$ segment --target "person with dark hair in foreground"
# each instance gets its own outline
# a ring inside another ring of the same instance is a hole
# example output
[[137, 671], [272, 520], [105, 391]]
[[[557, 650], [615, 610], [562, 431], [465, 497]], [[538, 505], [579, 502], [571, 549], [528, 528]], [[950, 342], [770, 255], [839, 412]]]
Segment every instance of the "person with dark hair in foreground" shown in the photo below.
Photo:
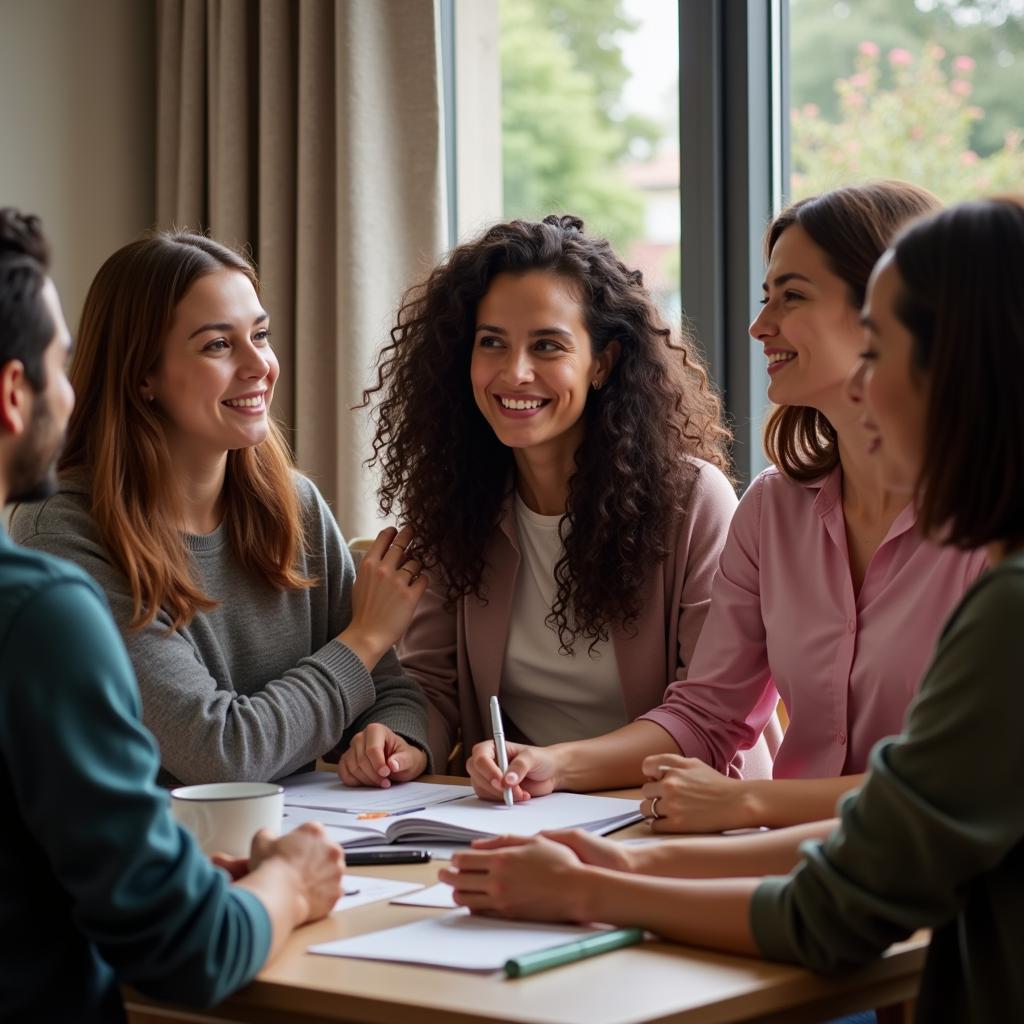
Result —
[[707, 611], [712, 576], [736, 500], [726, 475], [728, 432], [691, 337], [671, 337], [638, 274], [622, 264], [606, 240], [587, 234], [575, 216], [549, 216], [542, 222], [501, 223], [455, 249], [405, 300], [379, 366], [377, 419], [374, 452], [382, 470], [381, 508], [400, 507], [432, 582], [399, 647], [404, 669], [421, 683], [431, 702], [431, 742], [436, 763], [443, 764], [460, 730], [465, 753], [490, 735], [488, 699], [499, 691], [510, 740], [544, 744], [592, 737], [621, 726], [659, 703], [669, 682], [684, 677]]
[[[128, 982], [154, 997], [201, 1005], [215, 1003], [248, 981], [299, 924], [327, 915], [340, 895], [344, 856], [316, 824], [305, 825], [279, 840], [260, 832], [247, 862], [224, 862], [237, 877], [235, 884], [204, 857], [189, 834], [171, 820], [166, 793], [155, 784], [159, 760], [155, 741], [139, 722], [140, 700], [129, 660], [100, 588], [81, 569], [48, 555], [17, 547], [0, 529], [0, 816], [4, 823], [0, 868], [4, 881], [0, 905], [0, 1018], [7, 1022], [74, 1021], [83, 1024], [124, 1020], [118, 982]], [[56, 488], [55, 467], [75, 398], [64, 369], [72, 345], [54, 286], [46, 271], [47, 248], [37, 219], [0, 209], [0, 503], [46, 497]]]
[[[842, 799], [838, 825], [828, 838], [799, 845], [803, 828], [773, 833], [778, 855], [767, 870], [794, 871], [782, 878], [737, 877], [735, 847], [758, 837], [685, 840], [625, 850], [577, 831], [524, 840], [506, 836], [457, 855], [441, 878], [455, 886], [455, 902], [481, 912], [528, 919], [595, 921], [644, 926], [672, 940], [800, 963], [827, 973], [864, 964], [921, 926], [933, 929], [916, 1010], [922, 1024], [1024, 1020], [1024, 800], [1024, 747], [1019, 738], [1024, 712], [1024, 544], [1024, 298], [1019, 279], [1024, 260], [1024, 200], [1004, 198], [962, 204], [912, 224], [875, 267], [862, 313], [867, 345], [847, 390], [864, 428], [863, 438], [889, 485], [917, 502], [919, 531], [953, 548], [986, 548], [992, 568], [967, 593], [946, 623], [901, 733], [875, 745], [862, 788]], [[716, 844], [722, 856], [703, 879], [686, 881], [688, 849]]]

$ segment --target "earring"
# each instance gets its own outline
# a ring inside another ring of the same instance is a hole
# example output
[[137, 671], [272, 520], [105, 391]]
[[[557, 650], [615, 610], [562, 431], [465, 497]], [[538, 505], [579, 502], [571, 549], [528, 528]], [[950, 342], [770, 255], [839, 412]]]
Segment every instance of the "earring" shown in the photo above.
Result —
[[592, 390], [598, 391], [602, 388], [603, 384], [600, 380], [596, 379], [592, 382]]

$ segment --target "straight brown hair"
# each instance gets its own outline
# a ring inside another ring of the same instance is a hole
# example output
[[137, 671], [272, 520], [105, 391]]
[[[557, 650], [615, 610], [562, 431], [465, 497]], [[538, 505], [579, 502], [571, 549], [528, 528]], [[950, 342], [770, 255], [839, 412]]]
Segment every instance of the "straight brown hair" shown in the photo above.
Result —
[[[931, 192], [912, 184], [895, 180], [882, 180], [841, 188], [796, 202], [781, 212], [770, 224], [765, 237], [765, 259], [767, 263], [783, 231], [797, 224], [825, 254], [828, 269], [846, 283], [851, 306], [858, 310], [862, 307], [871, 270], [900, 227], [915, 218], [939, 208], [940, 202]], [[814, 481], [834, 469], [839, 459], [836, 431], [824, 415], [812, 407], [783, 405], [774, 407], [765, 424], [764, 445], [768, 458], [790, 479], [802, 482]]]
[[894, 305], [896, 316], [913, 337], [912, 359], [926, 389], [925, 450], [917, 490], [919, 529], [961, 549], [973, 549], [1001, 540], [1015, 547], [1024, 542], [1024, 293], [1020, 280], [1024, 259], [1024, 198], [1001, 197], [958, 205], [908, 227], [894, 243], [894, 261], [901, 281]]
[[[118, 250], [101, 267], [87, 293], [69, 376], [77, 397], [59, 470], [81, 470], [90, 478], [92, 515], [107, 553], [129, 581], [133, 599], [132, 629], [143, 628], [164, 608], [174, 630], [188, 623], [196, 612], [217, 606], [198, 585], [191, 558], [179, 530], [179, 497], [160, 410], [142, 398], [143, 378], [157, 367], [176, 306], [199, 277], [225, 269], [243, 274], [259, 293], [258, 275], [242, 255], [200, 234], [178, 231], [153, 233]], [[267, 438], [258, 445], [228, 452], [224, 495], [228, 540], [243, 567], [277, 589], [300, 589], [313, 584], [295, 568], [304, 537], [290, 451], [272, 420]]]

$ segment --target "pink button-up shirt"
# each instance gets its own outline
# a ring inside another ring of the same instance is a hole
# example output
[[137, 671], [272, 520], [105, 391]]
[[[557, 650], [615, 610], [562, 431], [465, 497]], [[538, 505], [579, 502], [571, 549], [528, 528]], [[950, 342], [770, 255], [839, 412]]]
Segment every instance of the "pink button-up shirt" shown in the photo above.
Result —
[[771, 467], [755, 478], [735, 513], [712, 589], [711, 607], [685, 679], [669, 686], [664, 704], [643, 716], [667, 729], [685, 755], [695, 756], [724, 772], [737, 751], [750, 747], [764, 727], [781, 695], [791, 719], [773, 766], [775, 778], [816, 778], [863, 772], [873, 743], [901, 730], [905, 710], [916, 691], [945, 619], [986, 565], [984, 551], [963, 552], [924, 541], [914, 528], [915, 512], [909, 506], [899, 514], [869, 564], [859, 593], [855, 595], [850, 570], [838, 468], [814, 484], [798, 484]]

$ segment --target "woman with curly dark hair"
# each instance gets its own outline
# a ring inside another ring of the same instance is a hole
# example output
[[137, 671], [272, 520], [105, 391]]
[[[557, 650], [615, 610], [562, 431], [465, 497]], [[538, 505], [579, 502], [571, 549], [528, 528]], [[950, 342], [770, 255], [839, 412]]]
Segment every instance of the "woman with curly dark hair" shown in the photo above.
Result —
[[[405, 670], [420, 682], [431, 701], [431, 747], [442, 765], [461, 731], [465, 751], [489, 735], [488, 699], [500, 690], [510, 739], [542, 744], [592, 737], [621, 726], [660, 703], [668, 683], [684, 676], [708, 607], [711, 580], [736, 500], [731, 484], [719, 401], [689, 338], [673, 339], [636, 272], [625, 267], [605, 240], [585, 234], [579, 218], [550, 216], [543, 221], [502, 223], [457, 249], [405, 298], [370, 394], [379, 394], [374, 455], [383, 472], [381, 508], [401, 510], [431, 583], [400, 649]], [[359, 740], [369, 748], [385, 745], [386, 726], [371, 726]]]
[[[872, 744], [899, 731], [944, 620], [985, 565], [985, 553], [943, 548], [914, 531], [915, 510], [906, 495], [886, 487], [874, 452], [866, 450], [857, 413], [844, 396], [845, 382], [864, 343], [859, 314], [871, 268], [900, 227], [937, 207], [935, 196], [909, 183], [882, 181], [842, 188], [799, 202], [780, 213], [768, 229], [764, 305], [749, 331], [764, 349], [769, 398], [776, 404], [766, 436], [774, 464], [754, 480], [736, 510], [714, 580], [710, 610], [685, 678], [671, 683], [663, 704], [608, 735], [581, 742], [510, 748], [508, 773], [502, 774], [487, 741], [469, 758], [468, 771], [479, 795], [500, 799], [502, 783], [512, 786], [515, 800], [560, 789], [603, 789], [646, 782], [644, 807], [656, 831], [708, 832], [759, 825], [780, 826], [829, 818], [840, 795], [860, 784]], [[750, 748], [770, 722], [781, 695], [791, 719], [774, 759], [771, 778], [730, 778], [736, 754]]]

